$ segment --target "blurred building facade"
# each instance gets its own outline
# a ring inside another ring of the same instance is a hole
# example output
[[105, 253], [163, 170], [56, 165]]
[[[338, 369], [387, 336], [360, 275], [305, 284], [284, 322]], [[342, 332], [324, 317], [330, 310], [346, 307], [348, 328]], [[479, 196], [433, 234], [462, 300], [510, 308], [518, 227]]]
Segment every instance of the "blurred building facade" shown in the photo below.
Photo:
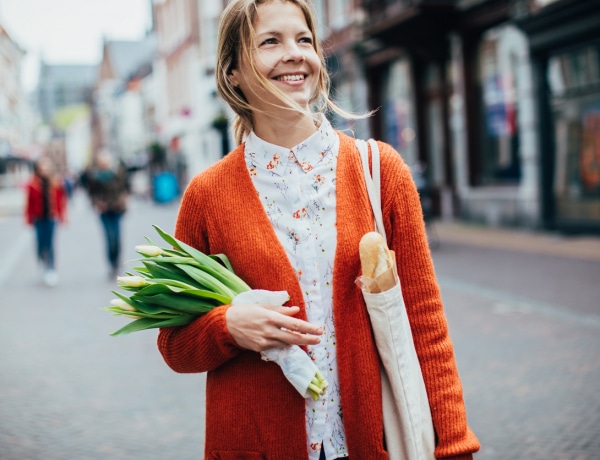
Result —
[[[318, 35], [324, 48], [335, 101], [345, 110], [357, 113], [378, 109], [371, 118], [349, 121], [331, 114], [336, 127], [358, 137], [377, 137], [393, 145], [411, 167], [425, 171], [435, 214], [443, 219], [463, 219], [488, 225], [567, 230], [600, 230], [599, 191], [596, 181], [599, 154], [597, 124], [599, 47], [600, 35], [599, 0], [312, 0], [318, 19]], [[229, 132], [222, 121], [231, 115], [216, 95], [214, 72], [218, 18], [227, 1], [191, 0], [153, 0], [153, 12], [159, 45], [155, 69], [165, 99], [157, 105], [159, 130], [165, 139], [177, 137], [198, 162], [191, 172], [199, 171], [225, 153]]]
[[155, 61], [155, 69], [157, 81], [164, 98], [157, 106], [157, 127], [161, 144], [168, 146], [176, 138], [187, 159], [189, 171], [191, 175], [204, 169], [227, 153], [223, 151], [224, 147], [223, 136], [229, 137], [228, 129], [219, 130], [214, 120], [222, 119], [226, 122], [228, 117], [223, 117], [224, 109], [216, 95], [215, 71], [217, 31], [218, 19], [227, 1], [215, 0], [154, 0], [153, 5], [154, 26], [158, 42], [158, 50]]
[[144, 154], [148, 141], [148, 128], [144, 95], [144, 82], [153, 71], [153, 61], [156, 54], [156, 37], [150, 32], [139, 40], [120, 41], [104, 39], [102, 59], [99, 65], [94, 85], [92, 122], [93, 126], [93, 153], [102, 147], [107, 148], [126, 162], [137, 160], [137, 156]]
[[592, 0], [584, 1], [561, 1], [539, 0], [528, 2], [522, 1], [518, 3], [515, 18], [518, 25], [528, 36], [538, 118], [537, 138], [540, 150], [542, 221], [546, 227], [575, 230], [588, 228], [598, 230], [600, 226], [600, 2]]
[[[597, 119], [600, 101], [598, 70], [600, 63], [600, 2], [593, 0], [365, 0], [354, 3], [362, 12], [354, 15], [361, 31], [359, 44], [350, 40], [339, 55], [355, 53], [367, 81], [369, 107], [381, 108], [370, 121], [370, 134], [395, 146], [410, 166], [425, 165], [436, 214], [443, 218], [458, 218], [490, 225], [567, 230], [600, 230], [600, 190], [599, 186], [600, 140]], [[331, 1], [329, 6], [348, 3]]]
[[[358, 114], [377, 109], [372, 117], [349, 121], [331, 114], [335, 127], [357, 137], [377, 137], [395, 146], [410, 167], [425, 171], [435, 215], [443, 219], [460, 219], [495, 226], [600, 232], [600, 13], [600, 0], [311, 0], [318, 17], [318, 37], [322, 42], [332, 83], [332, 96], [341, 108]], [[215, 80], [217, 25], [228, 0], [151, 0], [153, 30], [137, 43], [105, 41], [103, 58], [98, 68], [92, 99], [93, 150], [106, 145], [123, 157], [133, 157], [159, 144], [167, 147], [177, 138], [188, 159], [190, 177], [215, 162], [233, 147], [230, 110], [217, 95]], [[60, 98], [60, 84], [50, 89], [49, 78], [40, 78], [40, 97], [45, 90], [47, 100]]]
[[0, 156], [9, 156], [14, 144], [20, 144], [23, 140], [24, 117], [26, 113], [26, 98], [21, 85], [21, 65], [25, 52], [11, 37], [5, 28], [0, 23], [0, 144]]
[[43, 147], [37, 154], [45, 153], [51, 156], [61, 170], [79, 169], [89, 154], [91, 137], [90, 120], [90, 107], [92, 102], [94, 85], [98, 69], [97, 65], [85, 64], [51, 64], [42, 60], [39, 69], [38, 84], [35, 94], [35, 104], [38, 110], [40, 122], [36, 128], [36, 142]]
[[59, 110], [69, 106], [84, 104], [89, 105], [92, 100], [92, 94], [98, 70], [97, 65], [75, 64], [52, 64], [42, 61], [40, 65], [37, 92], [37, 104], [43, 122], [52, 125], [54, 121], [54, 117]]

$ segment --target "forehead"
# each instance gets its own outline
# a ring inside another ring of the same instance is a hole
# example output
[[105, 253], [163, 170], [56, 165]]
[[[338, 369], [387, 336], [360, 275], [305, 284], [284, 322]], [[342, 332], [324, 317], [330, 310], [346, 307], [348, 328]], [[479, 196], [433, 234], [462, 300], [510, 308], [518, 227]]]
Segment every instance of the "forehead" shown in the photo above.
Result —
[[257, 33], [263, 32], [273, 28], [281, 28], [288, 29], [292, 27], [308, 29], [308, 26], [304, 12], [299, 5], [292, 2], [274, 0], [257, 5], [256, 13], [253, 19], [253, 25]]

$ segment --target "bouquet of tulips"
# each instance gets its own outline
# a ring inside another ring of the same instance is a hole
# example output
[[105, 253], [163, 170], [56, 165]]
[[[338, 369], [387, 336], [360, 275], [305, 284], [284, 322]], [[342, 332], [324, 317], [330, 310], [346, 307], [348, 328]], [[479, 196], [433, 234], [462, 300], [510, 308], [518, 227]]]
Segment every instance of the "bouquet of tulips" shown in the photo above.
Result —
[[[161, 328], [185, 325], [219, 305], [250, 303], [267, 303], [282, 306], [289, 298], [287, 291], [252, 290], [234, 271], [227, 257], [223, 254], [207, 255], [178, 240], [158, 227], [154, 226], [161, 238], [172, 247], [161, 248], [146, 237], [148, 244], [135, 246], [143, 266], [133, 268], [138, 274], [129, 272], [117, 278], [118, 287], [131, 294], [126, 295], [116, 291], [111, 291], [117, 296], [105, 310], [134, 320], [110, 335], [115, 336], [152, 328]], [[278, 363], [286, 377], [301, 395], [317, 400], [323, 395], [328, 384], [314, 363], [299, 346], [294, 345], [286, 347], [269, 349], [261, 352], [262, 359]]]

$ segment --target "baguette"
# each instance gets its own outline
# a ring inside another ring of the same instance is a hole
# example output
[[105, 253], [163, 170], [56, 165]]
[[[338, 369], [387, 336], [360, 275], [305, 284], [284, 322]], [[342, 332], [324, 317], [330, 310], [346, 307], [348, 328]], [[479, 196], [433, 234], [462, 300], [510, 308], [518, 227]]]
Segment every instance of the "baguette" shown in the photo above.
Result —
[[359, 251], [363, 276], [372, 279], [376, 278], [392, 268], [394, 261], [393, 255], [388, 248], [385, 240], [382, 235], [376, 232], [367, 232], [361, 239], [359, 245]]

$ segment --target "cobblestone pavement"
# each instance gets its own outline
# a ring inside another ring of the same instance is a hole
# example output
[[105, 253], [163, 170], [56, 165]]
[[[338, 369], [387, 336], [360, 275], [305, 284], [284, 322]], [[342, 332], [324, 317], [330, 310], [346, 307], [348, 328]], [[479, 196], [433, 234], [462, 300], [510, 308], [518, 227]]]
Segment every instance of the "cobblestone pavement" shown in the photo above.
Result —
[[[114, 297], [110, 292], [117, 284], [109, 279], [98, 217], [88, 207], [85, 197], [77, 197], [72, 207], [69, 225], [57, 230], [57, 260], [61, 281], [56, 288], [48, 288], [40, 283], [33, 253], [33, 234], [17, 219], [0, 219], [0, 247], [5, 253], [16, 247], [19, 257], [11, 257], [12, 268], [4, 275], [0, 305], [0, 460], [157, 459], [198, 459], [202, 457], [204, 411], [203, 406], [204, 375], [177, 375], [165, 365], [156, 348], [156, 331], [146, 331], [121, 337], [110, 337], [109, 333], [124, 325], [125, 321], [101, 310]], [[155, 223], [172, 232], [177, 205], [157, 206], [150, 203], [135, 202], [123, 221], [125, 261], [137, 257], [132, 248], [147, 236], [157, 239], [150, 224]]]
[[481, 441], [482, 450], [474, 457], [478, 460], [522, 459], [533, 460], [597, 460], [600, 450], [600, 361], [597, 356], [600, 346], [600, 262], [571, 257], [498, 249], [442, 240], [441, 247], [433, 252], [465, 393], [469, 422]]
[[[33, 253], [33, 234], [16, 215], [0, 215], [0, 370], [0, 460], [157, 459], [189, 460], [202, 458], [204, 408], [203, 403], [204, 375], [178, 375], [166, 367], [156, 348], [156, 331], [146, 331], [116, 338], [107, 335], [125, 323], [101, 310], [111, 298], [115, 283], [108, 280], [99, 223], [84, 197], [78, 196], [71, 207], [71, 223], [58, 230], [57, 253], [61, 283], [52, 289], [41, 285]], [[483, 444], [475, 460], [517, 459], [538, 460], [593, 460], [600, 451], [600, 361], [597, 354], [600, 349], [600, 259], [580, 255], [593, 253], [598, 239], [578, 240], [439, 226], [440, 246], [433, 253], [463, 384], [470, 425]], [[126, 261], [137, 257], [132, 248], [146, 236], [154, 237], [151, 223], [172, 231], [178, 204], [162, 206], [135, 199], [124, 221]], [[509, 240], [530, 238], [526, 244], [516, 245]], [[586, 250], [573, 249], [586, 244]]]

